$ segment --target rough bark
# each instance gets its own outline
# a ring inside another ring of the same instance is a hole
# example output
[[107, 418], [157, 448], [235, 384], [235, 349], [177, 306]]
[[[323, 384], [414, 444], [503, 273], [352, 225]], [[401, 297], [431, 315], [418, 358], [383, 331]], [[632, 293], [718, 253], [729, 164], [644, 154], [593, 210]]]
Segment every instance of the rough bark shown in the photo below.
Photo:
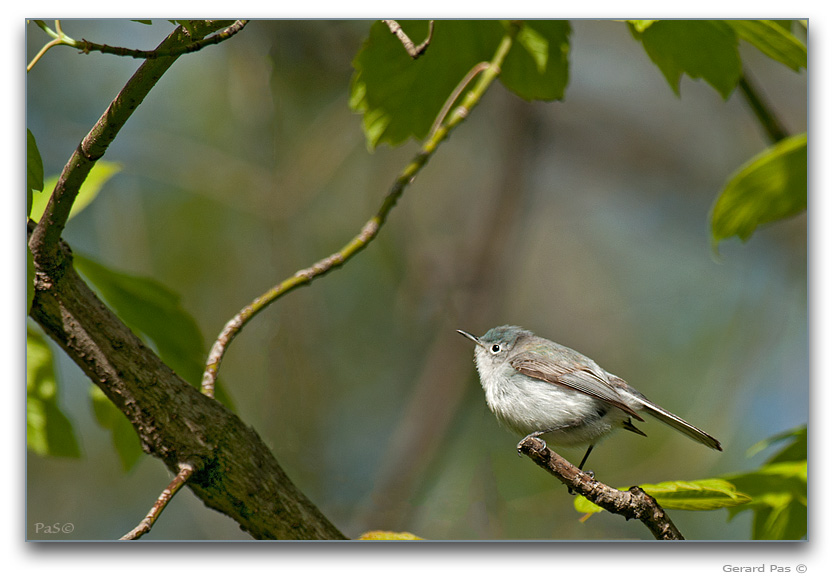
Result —
[[161, 459], [175, 474], [183, 464], [192, 464], [196, 470], [187, 485], [207, 506], [229, 515], [239, 523], [242, 529], [258, 539], [346, 539], [337, 528], [294, 486], [258, 434], [220, 403], [205, 396], [178, 376], [129, 330], [116, 315], [105, 306], [73, 269], [70, 250], [62, 242], [60, 267], [49, 273], [38, 271], [35, 296], [30, 314], [55, 341], [102, 390], [131, 421], [146, 452]]

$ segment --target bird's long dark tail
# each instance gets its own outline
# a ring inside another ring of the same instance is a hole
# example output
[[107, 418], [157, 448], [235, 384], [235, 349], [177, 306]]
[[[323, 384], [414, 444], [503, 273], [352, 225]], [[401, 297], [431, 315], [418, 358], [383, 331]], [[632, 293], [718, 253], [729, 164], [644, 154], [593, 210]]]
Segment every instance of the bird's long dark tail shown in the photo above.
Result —
[[702, 430], [690, 424], [684, 420], [649, 401], [643, 401], [644, 409], [647, 413], [694, 440], [713, 449], [722, 451], [721, 443], [716, 439]]

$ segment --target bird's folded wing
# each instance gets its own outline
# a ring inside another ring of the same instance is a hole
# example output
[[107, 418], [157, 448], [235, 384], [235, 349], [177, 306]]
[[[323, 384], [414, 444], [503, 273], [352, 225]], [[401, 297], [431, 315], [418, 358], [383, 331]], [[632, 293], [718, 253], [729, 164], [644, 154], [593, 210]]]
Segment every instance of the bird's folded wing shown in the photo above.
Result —
[[578, 363], [569, 368], [535, 352], [528, 351], [511, 359], [510, 363], [516, 370], [530, 377], [545, 381], [556, 386], [573, 389], [612, 405], [622, 410], [639, 421], [644, 421], [618, 394], [617, 390], [610, 384], [604, 371], [595, 364], [586, 364]]

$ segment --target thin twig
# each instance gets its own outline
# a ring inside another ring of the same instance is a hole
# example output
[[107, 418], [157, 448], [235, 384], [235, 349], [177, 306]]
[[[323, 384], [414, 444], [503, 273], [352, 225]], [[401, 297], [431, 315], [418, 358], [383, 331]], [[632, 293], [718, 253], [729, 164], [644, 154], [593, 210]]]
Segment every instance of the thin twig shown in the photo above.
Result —
[[466, 87], [475, 77], [479, 73], [490, 68], [490, 63], [486, 62], [482, 62], [475, 65], [459, 83], [447, 99], [432, 126], [430, 134], [434, 132], [440, 125], [447, 115], [452, 106]]
[[60, 20], [55, 20], [55, 26], [56, 30], [54, 33], [42, 20], [35, 20], [34, 22], [49, 35], [53, 37], [53, 40], [44, 45], [27, 66], [26, 70], [28, 73], [50, 48], [60, 45], [65, 44], [67, 38], [63, 33], [60, 24]]
[[756, 116], [773, 144], [787, 137], [789, 134], [773, 110], [760, 94], [760, 92], [751, 82], [748, 74], [742, 74], [739, 81], [739, 86], [746, 101]]
[[208, 46], [220, 43], [232, 37], [246, 26], [249, 20], [237, 20], [223, 30], [213, 35], [182, 46], [170, 49], [141, 50], [95, 43], [84, 39], [76, 40], [63, 33], [60, 27], [60, 21], [56, 20], [56, 31], [52, 31], [41, 21], [35, 21], [37, 25], [54, 38], [42, 48], [27, 66], [27, 73], [51, 47], [62, 45], [75, 48], [86, 54], [93, 52], [98, 52], [141, 59], [156, 59], [164, 57], [174, 57], [200, 50]]
[[442, 141], [446, 139], [451, 131], [464, 120], [500, 72], [500, 68], [518, 31], [518, 26], [512, 24], [501, 41], [489, 66], [484, 69], [479, 81], [466, 95], [461, 105], [442, 123], [431, 132], [419, 151], [394, 182], [379, 209], [365, 224], [359, 233], [339, 251], [294, 274], [269, 290], [245, 307], [226, 324], [210, 350], [201, 385], [201, 392], [207, 396], [214, 397], [215, 384], [222, 359], [231, 342], [240, 331], [257, 313], [282, 296], [341, 266], [367, 247], [376, 236], [406, 187], [412, 182]]
[[207, 46], [218, 44], [232, 37], [244, 28], [249, 20], [237, 20], [229, 27], [213, 35], [183, 46], [168, 50], [154, 50], [150, 51], [111, 46], [104, 44], [98, 44], [82, 39], [73, 45], [84, 53], [98, 52], [141, 59], [156, 59], [156, 58], [177, 56], [201, 50]]
[[147, 533], [148, 533], [162, 512], [174, 496], [188, 480], [194, 471], [194, 466], [185, 464], [187, 465], [182, 465], [179, 472], [161, 494], [145, 518], [132, 530], [119, 539], [122, 540], [135, 540]]
[[683, 536], [665, 512], [650, 495], [637, 486], [632, 487], [627, 491], [617, 490], [598, 481], [590, 474], [582, 471], [548, 448], [540, 438], [528, 437], [520, 443], [519, 450], [566, 485], [570, 490], [583, 496], [595, 504], [612, 513], [620, 515], [628, 519], [639, 519], [658, 540], [684, 540]]
[[382, 22], [386, 24], [391, 32], [398, 38], [403, 45], [406, 51], [412, 59], [417, 59], [426, 51], [432, 39], [434, 30], [434, 20], [430, 20], [428, 25], [429, 27], [427, 38], [419, 45], [415, 46], [413, 42], [406, 34], [396, 20], [383, 20]]

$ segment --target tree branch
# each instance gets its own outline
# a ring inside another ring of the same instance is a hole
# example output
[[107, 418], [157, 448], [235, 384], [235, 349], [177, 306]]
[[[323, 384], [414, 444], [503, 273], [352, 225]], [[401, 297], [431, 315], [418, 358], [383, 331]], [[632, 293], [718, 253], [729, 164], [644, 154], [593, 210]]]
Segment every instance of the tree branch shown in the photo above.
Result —
[[155, 59], [163, 57], [174, 57], [189, 53], [198, 51], [208, 46], [218, 44], [230, 38], [242, 30], [249, 20], [236, 20], [233, 24], [216, 34], [179, 47], [166, 50], [158, 48], [150, 51], [111, 46], [104, 44], [98, 44], [82, 39], [71, 44], [86, 54], [94, 52], [145, 59]]
[[190, 465], [184, 465], [159, 497], [145, 518], [132, 530], [121, 538], [121, 540], [135, 540], [148, 533], [162, 512], [174, 496], [188, 480], [194, 472], [194, 467]]
[[427, 38], [419, 45], [415, 46], [413, 42], [406, 34], [396, 20], [382, 20], [388, 27], [392, 34], [396, 36], [403, 45], [406, 51], [412, 59], [417, 59], [426, 51], [432, 39], [434, 30], [434, 20], [430, 20], [428, 26], [429, 26]]
[[35, 282], [35, 295], [30, 314], [55, 341], [132, 423], [146, 452], [163, 460], [173, 473], [178, 473], [184, 464], [194, 466], [194, 472], [186, 484], [206, 505], [231, 517], [247, 532], [257, 539], [346, 539], [343, 535], [289, 479], [259, 435], [221, 404], [200, 394], [198, 390], [181, 379], [130, 331], [119, 318], [100, 301], [73, 269], [70, 249], [63, 242], [58, 245], [60, 267], [49, 271], [38, 269]]
[[653, 498], [636, 485], [627, 491], [618, 490], [596, 480], [588, 473], [582, 471], [545, 446], [543, 440], [533, 437], [527, 437], [520, 443], [519, 450], [528, 456], [538, 465], [556, 477], [572, 491], [582, 495], [595, 504], [614, 514], [621, 515], [627, 519], [639, 519], [658, 540], [684, 540], [683, 536]]

